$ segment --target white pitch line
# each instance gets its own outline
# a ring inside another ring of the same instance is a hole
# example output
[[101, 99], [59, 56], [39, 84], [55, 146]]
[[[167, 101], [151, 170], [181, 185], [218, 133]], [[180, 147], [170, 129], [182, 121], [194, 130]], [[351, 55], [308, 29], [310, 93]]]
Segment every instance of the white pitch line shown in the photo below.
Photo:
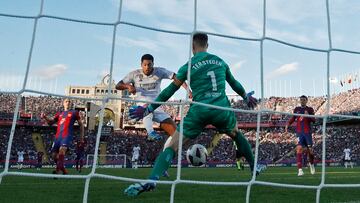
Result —
[[[261, 174], [268, 175], [290, 175], [297, 174], [297, 171], [291, 172], [274, 172], [270, 173], [265, 171], [265, 172]], [[337, 172], [333, 171], [335, 172], [327, 172], [324, 174], [360, 174], [360, 171], [352, 171], [344, 172], [346, 171], [342, 172], [342, 171]], [[315, 174], [317, 174], [318, 175], [322, 173], [319, 172]]]

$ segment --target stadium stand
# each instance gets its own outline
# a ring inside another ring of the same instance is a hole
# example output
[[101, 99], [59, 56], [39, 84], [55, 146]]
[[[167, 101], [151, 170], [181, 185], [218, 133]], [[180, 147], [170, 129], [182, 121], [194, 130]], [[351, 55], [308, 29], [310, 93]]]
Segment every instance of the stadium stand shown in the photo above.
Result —
[[[262, 127], [260, 136], [259, 161], [267, 164], [276, 163], [292, 163], [296, 160], [292, 151], [295, 145], [295, 135], [291, 133], [284, 135], [284, 124], [289, 118], [287, 115], [265, 114], [262, 117], [262, 122], [279, 123], [270, 127]], [[130, 159], [134, 143], [141, 146], [140, 164], [153, 164], [157, 154], [162, 150], [163, 143], [146, 142], [146, 132], [142, 129], [122, 129], [113, 131], [111, 136], [107, 136], [102, 140], [104, 145], [103, 153], [116, 155], [117, 154], [126, 154]], [[343, 157], [343, 149], [348, 146], [352, 151], [353, 159], [357, 161], [360, 157], [360, 129], [357, 125], [345, 124], [343, 125], [332, 125], [327, 128], [327, 148], [326, 159], [329, 163], [334, 162], [341, 162]], [[13, 164], [17, 159], [16, 154], [17, 150], [24, 150], [26, 154], [25, 157], [25, 162], [31, 163], [36, 161], [36, 150], [32, 135], [36, 131], [41, 136], [49, 162], [52, 163], [51, 152], [51, 146], [56, 128], [52, 127], [17, 126], [11, 152], [11, 159]], [[212, 142], [212, 138], [217, 132], [210, 127], [203, 132], [203, 136], [199, 136], [193, 143], [200, 143], [210, 149], [209, 162], [218, 162], [233, 163], [235, 159], [235, 153], [232, 141], [225, 136], [218, 136], [217, 142]], [[61, 103], [61, 99], [48, 96], [22, 96], [20, 109], [26, 113], [32, 113], [31, 120], [39, 121], [40, 112], [44, 111], [51, 115], [55, 112], [60, 110]], [[3, 121], [12, 121], [16, 100], [16, 96], [11, 94], [0, 94], [0, 158], [2, 165], [5, 158], [8, 138], [10, 133], [10, 124], [4, 125]], [[360, 100], [360, 89], [354, 89], [333, 96], [330, 104], [331, 108], [331, 113], [344, 114], [357, 114], [360, 110], [360, 102], [354, 102]], [[266, 109], [274, 110], [284, 112], [291, 112], [298, 103], [298, 98], [294, 97], [287, 98], [279, 97], [271, 97], [262, 101]], [[324, 114], [327, 102], [325, 97], [309, 97], [309, 105], [315, 109], [316, 114]], [[321, 147], [322, 142], [321, 137], [322, 132], [320, 126], [316, 126], [314, 130], [314, 148], [317, 155], [316, 160], [320, 161]], [[237, 113], [238, 124], [256, 123], [256, 114]], [[88, 143], [87, 154], [93, 154], [95, 143], [96, 131], [87, 131], [86, 138]], [[179, 120], [179, 106], [166, 105], [162, 108], [171, 115], [173, 119]], [[250, 126], [242, 129], [249, 141], [254, 145], [256, 134], [256, 130]], [[241, 100], [237, 101], [232, 99], [231, 103], [234, 108], [237, 108], [248, 109]], [[69, 154], [69, 161], [75, 159], [74, 146], [71, 146]], [[82, 101], [75, 101], [76, 104], [83, 105]], [[184, 150], [182, 159], [185, 160], [185, 154], [186, 150]], [[225, 160], [225, 156], [230, 158]]]

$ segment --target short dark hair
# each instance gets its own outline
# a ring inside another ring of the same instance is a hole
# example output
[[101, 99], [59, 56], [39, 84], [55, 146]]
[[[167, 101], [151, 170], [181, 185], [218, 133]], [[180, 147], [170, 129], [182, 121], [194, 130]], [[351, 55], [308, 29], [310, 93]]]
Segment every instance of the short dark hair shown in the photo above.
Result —
[[304, 98], [307, 100], [308, 100], [308, 97], [304, 95], [303, 95], [299, 97], [301, 98], [299, 99]]
[[150, 61], [154, 62], [154, 57], [150, 54], [144, 54], [141, 58], [141, 62], [143, 62], [145, 60], [152, 60]]
[[193, 43], [195, 43], [197, 45], [202, 47], [206, 47], [208, 43], [208, 35], [204, 33], [195, 33], [193, 36]]

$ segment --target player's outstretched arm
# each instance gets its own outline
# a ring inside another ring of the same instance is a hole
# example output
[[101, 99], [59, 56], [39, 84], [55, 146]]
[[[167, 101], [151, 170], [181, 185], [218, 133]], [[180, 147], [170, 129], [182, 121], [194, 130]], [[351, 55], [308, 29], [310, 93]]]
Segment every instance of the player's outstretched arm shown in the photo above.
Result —
[[[192, 99], [192, 92], [188, 84], [186, 83], [188, 82], [183, 82], [181, 86], [187, 91], [188, 87], [189, 89], [189, 98]], [[176, 78], [176, 73], [175, 75], [174, 73], [172, 78], [173, 80], [178, 78]]]
[[181, 86], [187, 91], [188, 87], [189, 89], [189, 95], [188, 95], [191, 100], [192, 98], [192, 91], [189, 86], [185, 81]]
[[[182, 86], [184, 82], [180, 80], [175, 77], [174, 78], [173, 82], [168, 85], [168, 87], [167, 87], [163, 90], [161, 92], [155, 100], [155, 101], [160, 102], [165, 102], [172, 97], [177, 90]], [[149, 109], [153, 111], [161, 105], [159, 104], [150, 104], [148, 107]]]
[[124, 83], [121, 79], [120, 83], [119, 81], [115, 88], [118, 90], [127, 90], [130, 92], [128, 93], [134, 94], [136, 93], [136, 89], [132, 83]]
[[253, 91], [249, 92], [243, 97], [243, 98], [249, 108], [254, 109], [256, 107], [257, 103], [257, 99], [252, 96], [255, 92]]
[[243, 86], [235, 79], [230, 71], [230, 70], [227, 66], [226, 75], [226, 80], [234, 91], [243, 98], [249, 108], [254, 109], [257, 104], [257, 99], [252, 96], [254, 94], [254, 90], [248, 93], [247, 94]]
[[239, 95], [243, 97], [243, 99], [246, 95], [245, 89], [244, 88], [233, 76], [229, 68], [227, 66], [226, 75], [226, 80], [234, 91]]
[[[129, 117], [132, 119], [140, 120], [151, 113], [161, 105], [162, 104], [151, 104], [146, 107], [146, 108], [142, 106], [131, 107], [129, 110]], [[180, 87], [183, 83], [183, 81], [181, 81], [176, 78], [174, 78], [174, 81], [167, 86], [158, 96], [155, 100], [155, 101], [160, 102], [166, 102]]]

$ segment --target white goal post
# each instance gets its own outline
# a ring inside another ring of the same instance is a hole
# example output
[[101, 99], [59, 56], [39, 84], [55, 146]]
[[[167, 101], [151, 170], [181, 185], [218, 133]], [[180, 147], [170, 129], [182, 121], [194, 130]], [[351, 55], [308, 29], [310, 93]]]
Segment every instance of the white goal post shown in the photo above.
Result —
[[[126, 154], [116, 154], [118, 155], [112, 154], [109, 154], [105, 155], [98, 155], [98, 162], [96, 165], [97, 168], [126, 168], [126, 162], [127, 164], [126, 158], [127, 158]], [[91, 168], [93, 163], [94, 158], [94, 154], [88, 154], [86, 158], [86, 162], [85, 167], [87, 168]]]

